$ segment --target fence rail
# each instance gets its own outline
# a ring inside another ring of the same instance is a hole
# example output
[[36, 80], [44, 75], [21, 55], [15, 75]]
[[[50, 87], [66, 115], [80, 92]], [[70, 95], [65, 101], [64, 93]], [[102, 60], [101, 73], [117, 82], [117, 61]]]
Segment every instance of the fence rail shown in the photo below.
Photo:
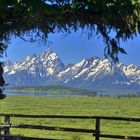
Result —
[[[59, 140], [57, 139], [38, 138], [24, 137], [14, 136], [10, 135], [10, 129], [13, 128], [35, 129], [44, 130], [60, 131], [73, 132], [87, 133], [91, 133], [95, 139], [96, 140], [100, 140], [101, 137], [106, 138], [118, 139], [135, 140], [140, 140], [140, 136], [126, 136], [116, 135], [106, 134], [102, 134], [100, 130], [101, 130], [101, 126], [100, 124], [101, 120], [106, 120], [123, 121], [136, 122], [140, 122], [140, 118], [133, 118], [117, 117], [99, 116], [73, 116], [55, 115], [33, 115], [15, 114], [0, 114], [1, 117], [5, 117], [5, 121], [3, 125], [0, 125], [0, 139], [3, 138], [5, 139], [3, 140], [12, 140], [10, 139], [19, 140], [37, 140], [35, 139], [42, 140]], [[11, 124], [10, 119], [11, 117], [24, 118], [30, 118], [28, 119], [35, 118], [55, 118], [72, 119], [95, 119], [95, 130], [89, 129], [71, 128], [62, 127], [44, 126], [38, 125], [20, 124]], [[4, 134], [1, 133], [1, 131], [4, 131]]]

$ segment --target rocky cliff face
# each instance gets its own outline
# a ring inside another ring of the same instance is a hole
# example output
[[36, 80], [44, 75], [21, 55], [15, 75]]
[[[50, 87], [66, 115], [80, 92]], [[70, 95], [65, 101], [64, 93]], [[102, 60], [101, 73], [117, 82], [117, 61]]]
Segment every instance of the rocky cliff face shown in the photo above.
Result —
[[23, 86], [38, 85], [55, 84], [66, 85], [75, 87], [90, 88], [94, 89], [103, 88], [110, 88], [123, 89], [127, 88], [132, 89], [140, 89], [140, 66], [128, 65], [127, 66], [120, 63], [116, 65], [114, 65], [106, 59], [101, 59], [97, 57], [93, 57], [88, 59], [85, 59], [78, 63], [74, 64], [70, 64], [66, 66], [62, 63], [57, 54], [50, 49], [49, 49], [38, 56], [34, 55], [30, 56], [28, 56], [23, 60], [17, 62], [13, 64], [9, 62], [6, 65], [4, 69], [5, 73], [4, 74], [6, 80], [10, 85], [11, 86]]

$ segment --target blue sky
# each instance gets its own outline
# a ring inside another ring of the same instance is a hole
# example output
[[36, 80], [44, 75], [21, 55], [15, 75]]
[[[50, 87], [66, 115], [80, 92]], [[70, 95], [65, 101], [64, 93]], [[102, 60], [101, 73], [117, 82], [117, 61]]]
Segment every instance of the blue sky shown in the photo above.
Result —
[[[39, 54], [44, 51], [50, 48], [59, 55], [60, 59], [65, 63], [74, 63], [79, 61], [85, 58], [88, 58], [93, 56], [97, 56], [103, 58], [104, 52], [103, 53], [104, 45], [104, 44], [101, 38], [99, 38], [95, 35], [90, 39], [88, 39], [86, 34], [81, 35], [80, 31], [76, 33], [72, 33], [68, 35], [64, 34], [50, 34], [48, 38], [49, 43], [44, 44], [39, 42], [29, 43], [22, 40], [18, 38], [12, 38], [11, 43], [8, 48], [7, 51], [7, 57], [3, 57], [5, 58], [3, 60], [7, 59], [12, 61], [14, 62], [22, 59], [28, 55], [37, 54]], [[129, 55], [122, 55], [124, 54], [119, 55], [120, 61], [121, 62], [125, 64], [131, 64], [140, 65], [140, 40], [140, 36], [137, 37], [136, 36], [133, 40], [129, 40], [126, 42], [121, 42], [121, 46], [125, 48], [128, 54]]]

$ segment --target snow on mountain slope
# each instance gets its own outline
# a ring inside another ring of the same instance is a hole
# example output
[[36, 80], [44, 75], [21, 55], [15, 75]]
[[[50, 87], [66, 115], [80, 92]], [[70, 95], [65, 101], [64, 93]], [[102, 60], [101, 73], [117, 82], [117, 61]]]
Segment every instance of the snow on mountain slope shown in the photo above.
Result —
[[34, 55], [30, 56], [27, 56], [24, 60], [16, 62], [15, 64], [12, 64], [12, 66], [9, 66], [9, 64], [6, 65], [4, 69], [5, 73], [4, 76], [7, 82], [12, 86], [20, 86], [18, 85], [24, 86], [42, 84], [52, 84], [55, 82], [52, 82], [54, 78], [63, 68], [64, 70], [64, 65], [60, 60], [56, 53], [52, 52], [52, 50], [48, 49], [48, 50], [44, 52], [38, 56]]
[[16, 62], [15, 64], [11, 64], [9, 61], [5, 67], [5, 79], [9, 82], [11, 86], [22, 86], [33, 85], [54, 84], [67, 85], [75, 87], [94, 88], [92, 89], [99, 88], [120, 88], [122, 89], [127, 88], [131, 88], [131, 89], [135, 88], [140, 89], [140, 67], [138, 66], [131, 65], [125, 66], [124, 64], [120, 63], [116, 65], [114, 65], [107, 59], [101, 59], [97, 57], [87, 58], [89, 59], [84, 59], [78, 63], [74, 64], [70, 64], [66, 66], [62, 63], [57, 54], [55, 53], [50, 49], [49, 49], [38, 56], [34, 55], [30, 56], [27, 56], [24, 60]]
[[125, 75], [131, 79], [131, 83], [136, 83], [140, 84], [140, 67], [136, 66], [135, 67], [132, 63], [131, 65], [126, 66], [128, 67], [124, 66], [123, 68], [123, 72], [124, 70]]
[[[78, 87], [93, 88], [101, 88], [99, 87], [105, 88], [109, 88], [118, 86], [119, 85], [117, 84], [121, 84], [121, 88], [125, 84], [129, 85], [129, 78], [127, 78], [122, 70], [118, 67], [113, 65], [106, 59], [103, 60], [96, 57], [88, 59], [85, 59], [78, 63], [74, 65], [59, 73], [59, 79], [63, 81], [66, 85], [69, 85]], [[119, 80], [119, 83], [118, 82]]]
[[57, 53], [52, 52], [52, 50], [48, 49], [47, 51], [42, 53], [40, 56], [36, 56], [35, 54], [31, 56], [27, 56], [23, 61], [19, 61], [14, 64], [13, 65], [9, 67], [9, 66], [8, 64], [5, 68], [5, 73], [8, 73], [10, 75], [15, 74], [20, 71], [26, 70], [28, 73], [29, 74], [33, 76], [46, 76], [53, 75], [57, 73], [63, 69], [64, 68], [64, 64], [61, 62], [59, 58], [56, 54]]

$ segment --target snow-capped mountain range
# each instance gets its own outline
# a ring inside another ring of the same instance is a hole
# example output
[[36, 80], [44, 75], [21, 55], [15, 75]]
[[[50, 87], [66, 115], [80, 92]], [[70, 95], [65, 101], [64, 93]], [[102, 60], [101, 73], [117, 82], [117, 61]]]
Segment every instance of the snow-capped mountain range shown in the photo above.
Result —
[[120, 63], [116, 65], [112, 64], [108, 59], [101, 59], [97, 57], [95, 57], [84, 59], [78, 63], [65, 65], [59, 58], [57, 54], [50, 49], [48, 49], [48, 50], [42, 53], [38, 56], [34, 55], [30, 56], [28, 56], [24, 59], [21, 61], [15, 62], [14, 64], [10, 62], [6, 62], [4, 69], [4, 75], [6, 82], [10, 84], [11, 87], [23, 86], [48, 85], [64, 85], [68, 86], [85, 88], [98, 89], [108, 89], [106, 88], [113, 89], [140, 89], [140, 66], [136, 66], [132, 64], [130, 65], [125, 65], [121, 63]]

